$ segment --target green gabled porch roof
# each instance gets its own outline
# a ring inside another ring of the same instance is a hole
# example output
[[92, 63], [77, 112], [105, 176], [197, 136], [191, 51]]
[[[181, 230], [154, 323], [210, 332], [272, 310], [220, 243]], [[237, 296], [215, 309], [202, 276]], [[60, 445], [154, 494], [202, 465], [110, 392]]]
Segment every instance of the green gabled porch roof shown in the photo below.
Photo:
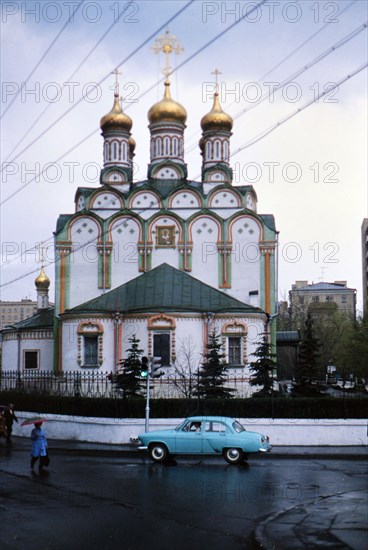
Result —
[[248, 305], [196, 279], [190, 275], [167, 264], [161, 265], [145, 273], [107, 293], [69, 310], [65, 313], [106, 313], [123, 312], [132, 313], [157, 311], [162, 312], [169, 311], [174, 312], [202, 312], [225, 313], [234, 312], [247, 314], [252, 313], [265, 313], [261, 309]]

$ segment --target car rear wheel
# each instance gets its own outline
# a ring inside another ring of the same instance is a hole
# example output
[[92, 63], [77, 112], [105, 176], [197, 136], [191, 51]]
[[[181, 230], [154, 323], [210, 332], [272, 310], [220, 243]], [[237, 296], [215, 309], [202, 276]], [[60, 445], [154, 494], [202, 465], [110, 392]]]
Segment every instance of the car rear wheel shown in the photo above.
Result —
[[150, 458], [156, 462], [163, 462], [167, 459], [169, 454], [168, 451], [167, 447], [163, 444], [159, 443], [154, 443], [149, 446], [149, 452]]
[[224, 449], [224, 457], [227, 462], [231, 464], [237, 464], [243, 461], [244, 457], [243, 452], [241, 449], [234, 448]]

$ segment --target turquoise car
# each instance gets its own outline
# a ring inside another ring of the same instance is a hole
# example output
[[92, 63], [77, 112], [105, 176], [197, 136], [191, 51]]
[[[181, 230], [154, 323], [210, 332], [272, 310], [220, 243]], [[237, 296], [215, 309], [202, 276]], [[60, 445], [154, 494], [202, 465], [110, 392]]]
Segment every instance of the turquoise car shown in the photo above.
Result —
[[141, 443], [140, 449], [148, 449], [149, 456], [156, 462], [165, 462], [169, 456], [180, 455], [222, 455], [229, 464], [237, 464], [247, 459], [249, 453], [266, 452], [271, 450], [269, 437], [256, 432], [246, 430], [237, 420], [228, 417], [214, 416], [193, 416], [186, 419], [178, 426], [173, 429], [158, 430], [144, 433], [138, 436]]

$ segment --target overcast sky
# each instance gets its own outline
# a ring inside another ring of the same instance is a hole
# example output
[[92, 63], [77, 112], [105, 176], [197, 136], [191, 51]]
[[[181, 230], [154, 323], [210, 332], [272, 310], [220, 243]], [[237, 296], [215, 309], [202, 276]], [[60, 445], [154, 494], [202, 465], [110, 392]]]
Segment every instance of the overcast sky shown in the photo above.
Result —
[[[296, 279], [312, 282], [343, 280], [358, 291], [358, 310], [362, 307], [361, 223], [368, 214], [367, 172], [367, 70], [362, 68], [367, 58], [366, 1], [269, 1], [254, 9], [258, 2], [193, 2], [167, 26], [185, 50], [170, 61], [173, 69], [184, 63], [171, 77], [173, 97], [184, 105], [189, 115], [185, 134], [189, 180], [200, 175], [201, 159], [198, 146], [201, 117], [210, 110], [214, 68], [220, 70], [219, 87], [223, 109], [235, 118], [231, 146], [235, 185], [253, 184], [258, 197], [258, 214], [274, 214], [279, 235], [279, 298], [285, 298]], [[97, 187], [102, 158], [102, 139], [99, 129], [100, 118], [112, 108], [114, 78], [110, 73], [119, 65], [120, 92], [125, 98], [124, 108], [133, 120], [132, 133], [137, 143], [135, 180], [145, 179], [149, 157], [148, 109], [163, 96], [162, 72], [164, 59], [150, 50], [155, 38], [140, 46], [153, 34], [164, 35], [165, 23], [187, 5], [188, 1], [85, 2], [58, 2], [2, 2], [1, 55], [2, 83], [1, 155], [2, 159], [1, 205], [1, 237], [2, 243], [1, 300], [36, 299], [34, 280], [40, 269], [34, 246], [43, 241], [47, 243], [46, 273], [54, 280], [52, 241], [59, 213], [74, 213], [74, 195], [78, 186]], [[255, 140], [275, 127], [267, 136]], [[49, 296], [53, 301], [53, 284]]]

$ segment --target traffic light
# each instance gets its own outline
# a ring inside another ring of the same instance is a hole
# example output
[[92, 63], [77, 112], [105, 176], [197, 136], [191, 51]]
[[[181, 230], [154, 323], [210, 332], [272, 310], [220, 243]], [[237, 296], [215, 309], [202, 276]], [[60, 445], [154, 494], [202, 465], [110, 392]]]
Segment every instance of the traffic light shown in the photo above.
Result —
[[150, 376], [153, 378], [158, 378], [164, 375], [164, 371], [158, 372], [157, 371], [162, 368], [161, 367], [162, 357], [153, 357], [151, 361], [151, 367]]
[[148, 358], [144, 356], [144, 357], [141, 358], [141, 368], [140, 377], [143, 378], [147, 378], [147, 377], [149, 373], [149, 363]]

